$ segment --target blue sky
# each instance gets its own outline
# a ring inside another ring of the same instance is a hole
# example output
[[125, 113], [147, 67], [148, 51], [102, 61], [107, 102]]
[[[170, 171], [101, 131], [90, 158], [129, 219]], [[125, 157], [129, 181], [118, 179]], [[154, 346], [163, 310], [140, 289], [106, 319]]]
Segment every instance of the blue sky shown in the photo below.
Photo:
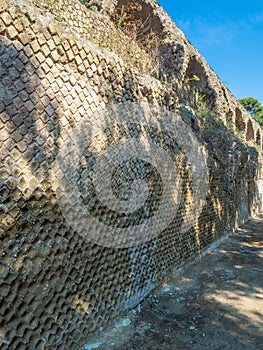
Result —
[[247, 97], [251, 96], [257, 98], [263, 106], [263, 0], [236, 0], [198, 1], [194, 0], [182, 1], [157, 0], [158, 2], [168, 13], [172, 18], [176, 24], [184, 33], [188, 39], [200, 52], [212, 68], [233, 94], [238, 98]]

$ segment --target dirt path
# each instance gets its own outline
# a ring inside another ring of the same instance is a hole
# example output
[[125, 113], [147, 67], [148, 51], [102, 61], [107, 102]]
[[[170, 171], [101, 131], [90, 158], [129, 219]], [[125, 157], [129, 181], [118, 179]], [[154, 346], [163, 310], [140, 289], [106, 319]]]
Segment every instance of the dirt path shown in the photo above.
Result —
[[184, 271], [176, 276], [158, 291], [151, 295], [134, 311], [130, 313], [106, 333], [99, 335], [95, 342], [87, 344], [84, 349], [121, 350], [204, 350], [263, 350], [263, 215], [255, 219], [251, 219], [228, 240], [222, 243], [215, 251], [208, 254], [200, 261], [187, 267]]

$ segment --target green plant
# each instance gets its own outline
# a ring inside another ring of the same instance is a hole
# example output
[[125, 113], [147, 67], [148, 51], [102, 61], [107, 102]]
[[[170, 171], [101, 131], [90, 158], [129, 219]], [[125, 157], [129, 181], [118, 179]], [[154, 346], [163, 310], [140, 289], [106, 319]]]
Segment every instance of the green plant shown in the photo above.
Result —
[[191, 81], [195, 81], [196, 82], [200, 81], [200, 78], [196, 75], [195, 74], [191, 77], [186, 77], [186, 79], [184, 81], [185, 84], [187, 84]]
[[263, 107], [257, 99], [252, 97], [246, 97], [248, 98], [243, 98], [238, 101], [242, 104], [242, 105], [255, 120], [263, 126]]
[[261, 145], [256, 145], [255, 147], [258, 153], [259, 154], [263, 155], [263, 151], [260, 146]]
[[205, 94], [201, 95], [199, 91], [197, 88], [195, 94], [197, 109], [197, 111], [200, 116], [206, 117], [209, 113], [209, 109], [207, 103], [205, 99]]
[[53, 0], [45, 0], [45, 1], [50, 8], [54, 8], [55, 4], [55, 1]]
[[228, 129], [233, 130], [234, 126], [233, 128], [233, 122], [232, 121], [227, 119], [226, 121], [226, 125]]
[[61, 22], [63, 22], [64, 19], [63, 16], [59, 15], [54, 17], [56, 21]]
[[[87, 0], [79, 0], [82, 5], [87, 5]], [[92, 6], [86, 6], [88, 10], [93, 11], [96, 9]]]
[[234, 128], [233, 117], [233, 113], [230, 109], [226, 114], [226, 125], [228, 129], [233, 130]]
[[243, 132], [239, 131], [235, 131], [235, 136], [240, 142], [244, 142], [245, 141], [245, 137]]
[[168, 79], [166, 75], [164, 75], [163, 79], [162, 84], [167, 87], [170, 88], [172, 87], [172, 82]]
[[220, 128], [221, 129], [225, 128], [225, 126], [223, 122], [215, 112], [211, 109], [207, 103], [205, 94], [200, 94], [200, 93], [197, 88], [195, 91], [196, 104], [197, 108], [197, 115], [200, 117], [201, 121], [201, 129], [214, 131]]
[[125, 21], [126, 14], [124, 8], [125, 7], [122, 7], [120, 15], [117, 22], [117, 26], [118, 28], [125, 27], [127, 23]]
[[110, 92], [107, 97], [109, 101], [110, 100], [111, 101], [112, 100], [116, 97], [115, 96], [114, 92]]

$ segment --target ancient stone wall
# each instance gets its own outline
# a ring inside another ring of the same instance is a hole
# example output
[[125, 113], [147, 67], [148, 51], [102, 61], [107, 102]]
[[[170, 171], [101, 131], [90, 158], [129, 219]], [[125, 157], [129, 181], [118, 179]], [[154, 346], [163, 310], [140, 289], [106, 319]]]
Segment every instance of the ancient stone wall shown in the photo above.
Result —
[[[126, 310], [135, 306], [175, 268], [198, 256], [215, 241], [233, 231], [237, 225], [262, 208], [262, 163], [263, 129], [249, 116], [200, 55], [155, 1], [113, 1], [87, 2], [86, 6], [77, 0], [43, 1], [15, 1], [3, 0], [0, 5], [0, 141], [1, 156], [0, 177], [0, 279], [0, 349], [80, 349], [90, 335]], [[131, 33], [141, 18], [138, 38], [131, 41], [124, 20], [119, 21], [123, 13], [127, 14]], [[191, 80], [194, 75], [198, 76], [198, 81]], [[155, 34], [160, 42], [156, 47]], [[151, 48], [144, 38], [151, 40]]]

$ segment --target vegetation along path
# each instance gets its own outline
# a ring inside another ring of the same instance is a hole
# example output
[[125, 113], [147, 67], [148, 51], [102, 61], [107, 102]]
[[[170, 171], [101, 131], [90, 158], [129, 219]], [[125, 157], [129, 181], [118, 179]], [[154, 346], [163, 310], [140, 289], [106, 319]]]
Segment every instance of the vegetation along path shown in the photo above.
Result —
[[83, 349], [132, 350], [175, 350], [179, 349], [190, 350], [223, 350], [263, 350], [263, 275], [262, 271], [263, 247], [263, 215], [249, 221], [227, 240], [222, 243], [219, 247], [194, 264], [189, 265], [181, 272], [174, 276], [158, 291], [148, 297], [136, 310], [131, 312], [112, 328], [97, 335], [97, 339], [87, 344]]

